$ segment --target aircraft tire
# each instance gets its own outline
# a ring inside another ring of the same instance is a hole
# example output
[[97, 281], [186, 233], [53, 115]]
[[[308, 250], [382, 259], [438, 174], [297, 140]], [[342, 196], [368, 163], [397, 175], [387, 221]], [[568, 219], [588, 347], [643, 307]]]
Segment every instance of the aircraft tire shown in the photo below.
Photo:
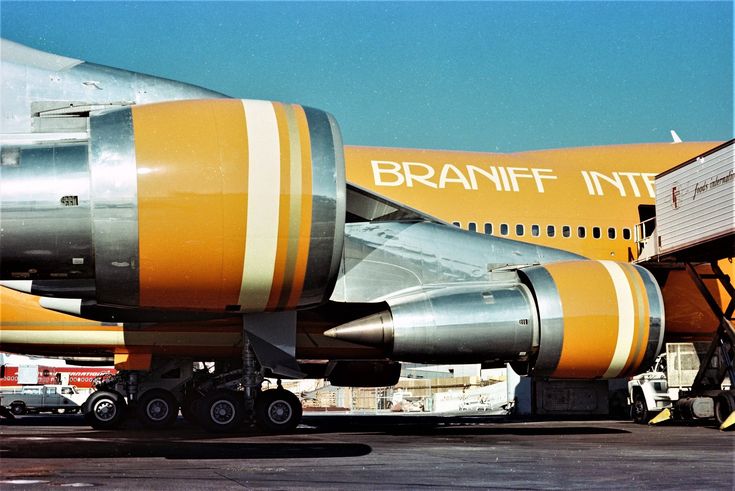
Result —
[[104, 390], [100, 390], [91, 394], [85, 403], [86, 409], [84, 413], [84, 417], [91, 426], [96, 429], [113, 429], [118, 427], [122, 424], [126, 410], [126, 405], [123, 396], [117, 392]]
[[178, 403], [176, 399], [170, 391], [163, 389], [152, 389], [145, 392], [138, 400], [136, 406], [136, 414], [138, 419], [144, 426], [154, 429], [160, 429], [170, 427], [175, 421], [178, 414]]
[[269, 433], [292, 433], [301, 421], [303, 409], [300, 400], [292, 393], [283, 389], [270, 389], [261, 393], [256, 400], [255, 405], [255, 415], [258, 426], [263, 430]]
[[232, 432], [240, 428], [243, 423], [245, 414], [244, 402], [242, 394], [231, 390], [215, 390], [205, 396], [199, 405], [199, 422], [206, 430], [215, 433], [225, 433]]

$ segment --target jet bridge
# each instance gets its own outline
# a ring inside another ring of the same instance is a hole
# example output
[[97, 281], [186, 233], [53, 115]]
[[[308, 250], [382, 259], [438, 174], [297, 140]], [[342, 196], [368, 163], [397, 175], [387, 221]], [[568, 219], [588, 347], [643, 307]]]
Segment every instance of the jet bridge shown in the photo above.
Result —
[[[639, 258], [637, 262], [652, 271], [663, 287], [671, 270], [685, 270], [719, 322], [719, 326], [704, 357], [700, 361], [700, 368], [689, 392], [683, 395], [674, 407], [674, 416], [688, 414], [687, 404], [692, 405], [695, 400], [710, 399], [713, 415], [723, 428], [735, 425], [735, 392], [725, 380], [735, 381], [735, 330], [733, 326], [733, 314], [735, 310], [735, 288], [730, 277], [722, 269], [723, 260], [732, 262], [735, 252], [735, 140], [731, 140], [655, 177], [656, 203], [656, 214], [653, 219], [643, 222], [636, 227], [636, 237], [639, 247]], [[711, 288], [706, 287], [705, 280], [717, 280], [720, 300], [715, 299]], [[722, 390], [729, 385], [730, 390]]]

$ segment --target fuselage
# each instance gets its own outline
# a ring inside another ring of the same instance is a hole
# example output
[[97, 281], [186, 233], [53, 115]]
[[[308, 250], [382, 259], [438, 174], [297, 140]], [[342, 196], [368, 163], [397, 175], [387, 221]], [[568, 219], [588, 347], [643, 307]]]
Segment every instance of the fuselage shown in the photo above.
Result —
[[653, 183], [656, 175], [715, 146], [719, 142], [696, 142], [674, 144], [662, 143], [573, 148], [511, 153], [491, 153], [364, 147], [345, 147], [348, 180], [465, 229], [565, 250], [593, 259], [631, 260], [637, 257], [634, 229], [639, 222], [652, 216], [655, 196]]

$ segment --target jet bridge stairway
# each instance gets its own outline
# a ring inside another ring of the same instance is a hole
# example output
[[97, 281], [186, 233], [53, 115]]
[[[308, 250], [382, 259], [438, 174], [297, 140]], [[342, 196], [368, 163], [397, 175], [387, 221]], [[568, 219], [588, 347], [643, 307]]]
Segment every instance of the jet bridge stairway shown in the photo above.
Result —
[[[659, 422], [672, 417], [695, 417], [693, 408], [696, 403], [707, 402], [721, 429], [735, 427], [735, 365], [735, 329], [732, 324], [735, 311], [735, 288], [729, 275], [723, 271], [721, 264], [732, 263], [735, 252], [735, 162], [734, 154], [735, 140], [730, 140], [708, 152], [658, 175], [655, 180], [656, 202], [656, 217], [636, 226], [639, 258], [636, 262], [650, 270], [663, 287], [671, 271], [686, 271], [711, 312], [716, 316], [718, 326], [705, 355], [701, 357], [699, 369], [689, 390], [680, 393], [671, 410], [662, 411], [651, 423]], [[719, 283], [719, 302], [704, 282], [715, 280]]]
[[[701, 275], [691, 263], [686, 263], [685, 267], [703, 297], [707, 302], [712, 312], [717, 316], [719, 323], [716, 333], [704, 357], [701, 361], [699, 370], [694, 380], [691, 390], [682, 397], [688, 397], [707, 396], [715, 399], [715, 418], [721, 425], [722, 430], [735, 424], [735, 394], [732, 385], [735, 380], [735, 330], [732, 316], [735, 309], [735, 292], [729, 276], [724, 273], [716, 262], [711, 262], [713, 274], [709, 275]], [[724, 312], [705, 285], [703, 280], [707, 278], [715, 278], [720, 282], [728, 293], [730, 300]], [[730, 390], [722, 390], [723, 384], [728, 376], [730, 381]]]

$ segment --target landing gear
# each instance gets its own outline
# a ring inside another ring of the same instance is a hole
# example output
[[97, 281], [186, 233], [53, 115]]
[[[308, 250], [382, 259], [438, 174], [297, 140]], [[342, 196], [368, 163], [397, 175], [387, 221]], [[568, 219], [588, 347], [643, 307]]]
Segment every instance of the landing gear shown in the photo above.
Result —
[[91, 395], [84, 404], [83, 409], [85, 418], [92, 427], [96, 429], [113, 429], [119, 427], [123, 421], [126, 408], [125, 400], [122, 395], [117, 392], [104, 390], [98, 390]]
[[183, 418], [188, 422], [192, 424], [198, 425], [199, 421], [200, 407], [203, 400], [203, 396], [197, 393], [187, 394], [181, 404], [181, 413]]
[[137, 416], [141, 423], [150, 428], [165, 428], [171, 426], [174, 422], [178, 414], [178, 404], [173, 394], [167, 390], [161, 389], [152, 389], [145, 392], [137, 401], [136, 410]]
[[199, 421], [205, 429], [212, 432], [219, 433], [223, 433], [232, 432], [238, 429], [243, 423], [245, 416], [245, 411], [243, 401], [242, 394], [234, 391], [218, 389], [208, 394], [199, 405]]
[[262, 392], [256, 400], [255, 405], [255, 416], [258, 426], [266, 432], [275, 433], [287, 433], [293, 431], [298, 425], [301, 420], [302, 414], [302, 406], [300, 401], [294, 394], [279, 387], [278, 389], [273, 389]]
[[[179, 410], [187, 421], [214, 433], [226, 433], [256, 426], [267, 432], [285, 433], [294, 429], [300, 422], [302, 411], [299, 399], [282, 388], [279, 380], [278, 389], [263, 392], [261, 388], [265, 375], [274, 373], [273, 367], [262, 366], [248, 339], [240, 357], [209, 362], [196, 365], [192, 359], [154, 358], [151, 371], [120, 371], [116, 376], [97, 386], [98, 390], [89, 397], [82, 407], [82, 412], [93, 427], [100, 429], [116, 428], [123, 422], [125, 413], [133, 414], [144, 427], [160, 429], [170, 427], [176, 420]], [[291, 377], [300, 375], [295, 369], [286, 375]], [[259, 355], [267, 361], [268, 349]], [[126, 401], [132, 411], [127, 411]]]

